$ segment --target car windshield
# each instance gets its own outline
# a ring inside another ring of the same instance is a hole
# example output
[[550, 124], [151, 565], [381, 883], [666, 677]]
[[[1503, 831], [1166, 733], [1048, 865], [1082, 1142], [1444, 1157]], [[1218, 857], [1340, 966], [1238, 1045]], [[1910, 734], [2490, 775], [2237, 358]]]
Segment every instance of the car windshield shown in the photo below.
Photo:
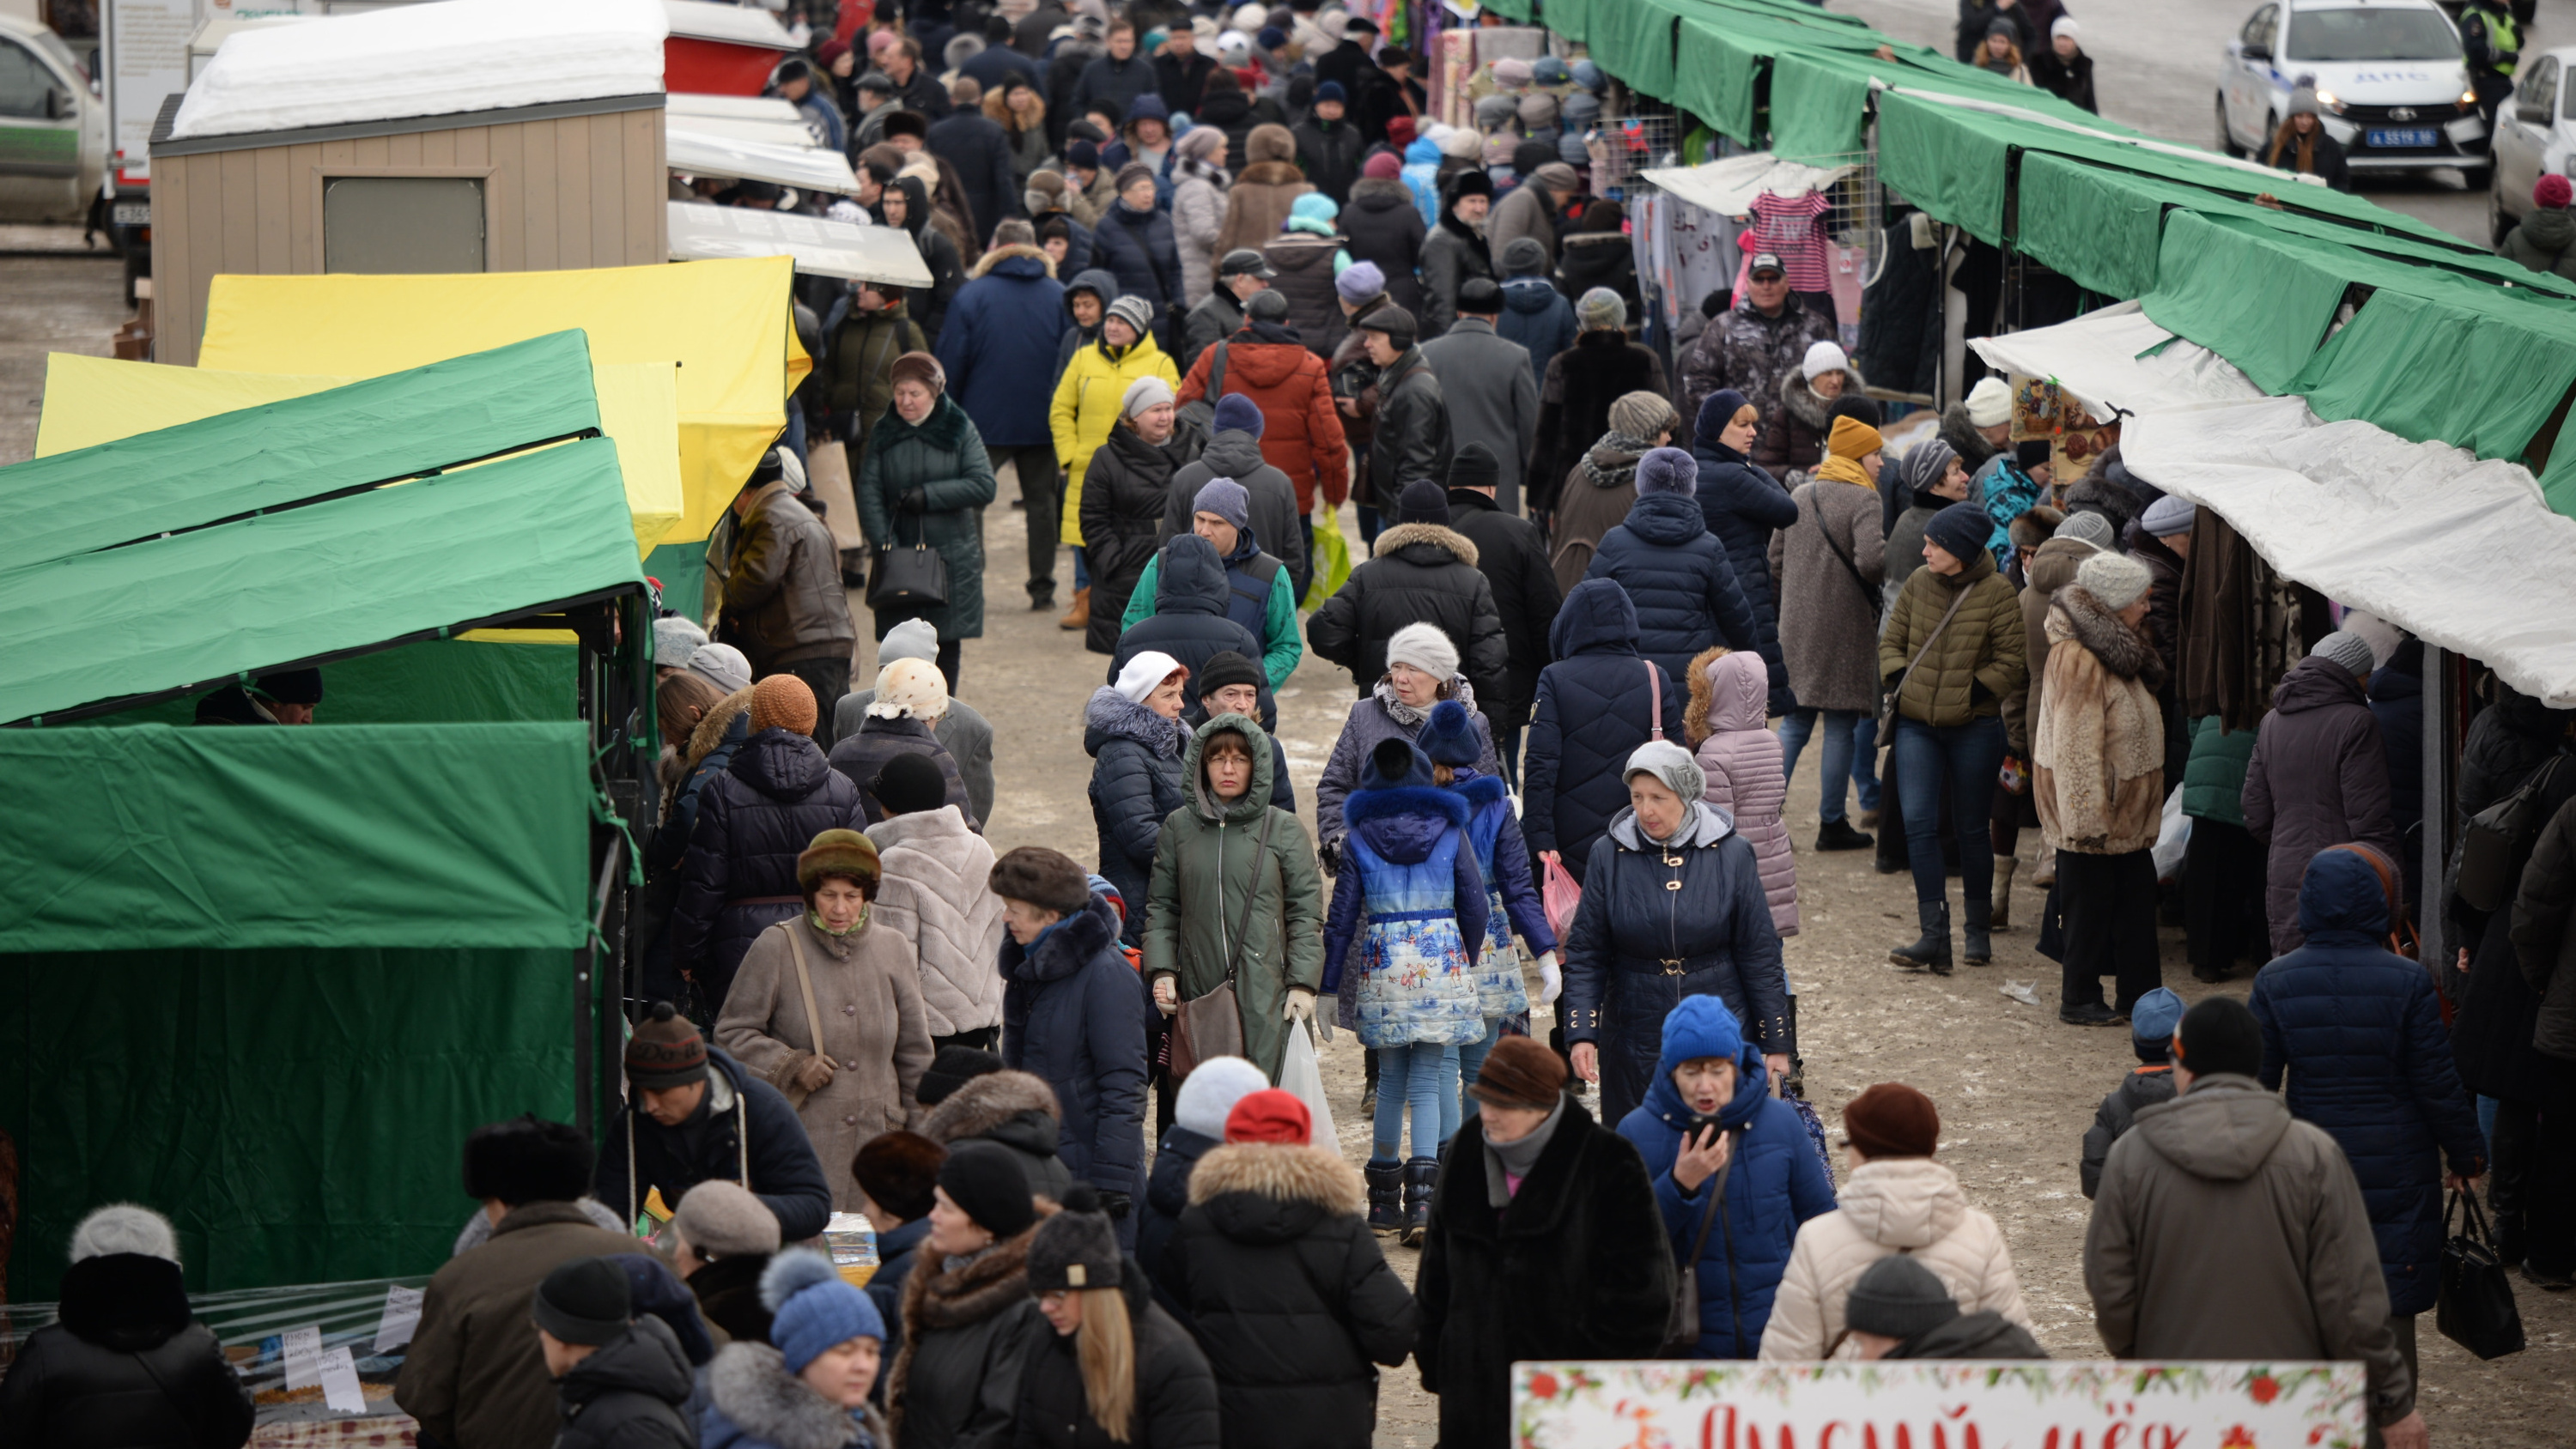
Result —
[[2325, 62], [2359, 62], [2457, 59], [2463, 53], [2456, 34], [2442, 16], [2434, 10], [2373, 7], [2296, 11], [2291, 16], [2283, 55], [2294, 60]]

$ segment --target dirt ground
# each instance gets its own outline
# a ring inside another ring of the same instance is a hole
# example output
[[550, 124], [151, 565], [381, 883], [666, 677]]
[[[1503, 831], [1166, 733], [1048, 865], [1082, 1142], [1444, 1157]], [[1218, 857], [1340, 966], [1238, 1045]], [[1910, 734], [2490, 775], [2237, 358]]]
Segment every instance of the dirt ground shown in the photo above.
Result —
[[[2030, 900], [2016, 897], [2018, 927], [1996, 938], [1996, 964], [1943, 979], [1901, 974], [1885, 964], [1886, 949], [1914, 935], [1908, 878], [1874, 874], [1868, 852], [1813, 854], [1817, 769], [1811, 752], [1791, 790], [1789, 817], [1799, 848], [1802, 934], [1787, 942], [1788, 973], [1799, 996], [1806, 1088], [1831, 1129], [1843, 1103], [1874, 1082], [1905, 1081], [1928, 1093], [1944, 1113], [1942, 1158], [1957, 1170], [1972, 1201], [1994, 1215], [2007, 1235], [2040, 1340], [2055, 1356], [2100, 1356], [2082, 1280], [2081, 1249], [2088, 1208], [2076, 1176], [2081, 1138], [2100, 1099], [2135, 1062], [2124, 1029], [2077, 1030], [2056, 1022], [2057, 967], [2035, 952]], [[996, 847], [1052, 845], [1088, 862], [1096, 856], [1079, 719], [1083, 702], [1104, 680], [1107, 661], [1025, 604], [1023, 528], [1009, 475], [988, 520], [988, 636], [965, 647], [962, 695], [996, 721], [998, 799], [990, 833]], [[2480, 1364], [2422, 1322], [2423, 1404], [2438, 1443], [2535, 1449], [2569, 1443], [2564, 1418], [2576, 1356], [2576, 1298], [2523, 1287], [2518, 1292], [2531, 1347], [2494, 1364]], [[1280, 729], [1309, 829], [1314, 785], [1355, 695], [1347, 672], [1310, 655], [1279, 695]], [[1436, 1406], [1408, 1365], [1384, 1376], [1377, 1441], [1381, 1449], [1429, 1449], [1437, 1440]], [[1359, 1116], [1362, 1048], [1340, 1032], [1322, 1051], [1339, 1144], [1354, 1164], [1368, 1156], [1368, 1126]], [[2244, 994], [2244, 978], [2215, 988], [2194, 982], [2184, 961], [2179, 931], [2164, 932], [2165, 979], [2188, 1003], [2214, 991]], [[2009, 980], [2033, 982], [2043, 1007], [2020, 1005], [2000, 992]], [[1418, 1255], [1386, 1241], [1389, 1259], [1409, 1281]], [[1059, 599], [1070, 599], [1070, 555], [1059, 555]], [[2023, 833], [2024, 881], [2039, 840]], [[1356, 542], [1356, 519], [1346, 510], [1342, 529]]]

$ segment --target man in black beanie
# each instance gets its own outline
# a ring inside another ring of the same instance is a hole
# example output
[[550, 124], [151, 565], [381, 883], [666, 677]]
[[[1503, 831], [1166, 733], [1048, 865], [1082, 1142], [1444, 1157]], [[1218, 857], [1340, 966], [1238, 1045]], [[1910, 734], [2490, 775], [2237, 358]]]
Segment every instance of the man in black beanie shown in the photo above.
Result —
[[2358, 1360], [2367, 1369], [2367, 1415], [2391, 1449], [2420, 1449], [2428, 1442], [2410, 1363], [2395, 1327], [2371, 1224], [2349, 1161], [2325, 1130], [2293, 1118], [2284, 1100], [2257, 1081], [2264, 1051], [2260, 1025], [2243, 1000], [2213, 996], [2190, 1008], [2174, 1034], [2177, 1099], [2143, 1109], [2106, 1158], [2086, 1238], [2083, 1269], [2102, 1338], [2113, 1358], [2160, 1360]]
[[1440, 381], [1417, 345], [1418, 327], [1411, 313], [1389, 304], [1356, 316], [1353, 322], [1369, 362], [1377, 369], [1378, 406], [1368, 460], [1369, 496], [1376, 508], [1386, 511], [1396, 504], [1401, 486], [1413, 480], [1444, 478], [1455, 447]]
[[477, 1128], [467, 1139], [463, 1156], [463, 1190], [481, 1203], [492, 1224], [489, 1240], [452, 1258], [430, 1278], [419, 1323], [395, 1383], [395, 1402], [420, 1422], [424, 1437], [448, 1449], [504, 1449], [553, 1441], [561, 1422], [546, 1360], [529, 1340], [528, 1326], [538, 1285], [567, 1261], [633, 1251], [634, 1240], [599, 1227], [577, 1202], [590, 1188], [593, 1152], [584, 1134], [566, 1124], [525, 1117]]
[[1863, 1359], [2043, 1359], [2050, 1357], [2027, 1331], [1992, 1308], [1963, 1316], [1943, 1282], [1917, 1259], [1901, 1252], [1882, 1257], [1861, 1273], [1848, 1294], [1844, 1321]]
[[[1550, 661], [1548, 634], [1562, 601], [1543, 536], [1536, 525], [1514, 513], [1498, 496], [1498, 460], [1483, 442], [1471, 442], [1458, 452], [1449, 471], [1445, 496], [1452, 529], [1475, 545], [1477, 570], [1489, 581], [1498, 612], [1508, 658], [1500, 695], [1480, 697], [1480, 704], [1493, 727], [1506, 781], [1517, 791], [1520, 735], [1533, 709], [1538, 674]], [[1425, 347], [1426, 354], [1449, 345], [1449, 338]], [[1528, 368], [1517, 366], [1520, 382], [1528, 389]]]
[[576, 1259], [555, 1269], [539, 1284], [532, 1311], [545, 1365], [557, 1383], [561, 1428], [558, 1449], [673, 1449], [694, 1443], [693, 1425], [683, 1411], [694, 1385], [691, 1363], [672, 1329], [657, 1315], [632, 1316], [632, 1296], [624, 1268], [609, 1257]]
[[1235, 651], [1221, 651], [1207, 659], [1187, 685], [1194, 694], [1201, 720], [1228, 713], [1240, 714], [1262, 725], [1269, 738], [1273, 755], [1272, 805], [1295, 814], [1295, 796], [1284, 749], [1262, 707], [1267, 676], [1260, 665]]

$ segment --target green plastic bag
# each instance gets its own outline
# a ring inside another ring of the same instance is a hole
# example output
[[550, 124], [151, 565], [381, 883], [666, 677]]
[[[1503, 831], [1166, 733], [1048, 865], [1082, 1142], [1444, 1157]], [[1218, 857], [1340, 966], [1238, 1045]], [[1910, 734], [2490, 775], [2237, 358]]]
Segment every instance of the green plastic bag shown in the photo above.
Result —
[[1312, 580], [1302, 605], [1308, 612], [1317, 608], [1339, 590], [1352, 572], [1351, 555], [1345, 538], [1339, 528], [1337, 511], [1328, 506], [1320, 515], [1315, 530]]

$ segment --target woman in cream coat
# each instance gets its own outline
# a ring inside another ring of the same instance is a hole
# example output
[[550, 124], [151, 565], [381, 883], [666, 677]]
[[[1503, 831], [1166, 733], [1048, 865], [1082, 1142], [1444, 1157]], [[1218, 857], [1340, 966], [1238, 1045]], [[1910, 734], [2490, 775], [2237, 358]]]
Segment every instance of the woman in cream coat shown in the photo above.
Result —
[[1874, 1261], [1904, 1251], [1936, 1274], [1965, 1314], [1992, 1309], [2017, 1326], [2031, 1327], [2005, 1239], [1991, 1216], [1968, 1203], [1953, 1171], [1933, 1160], [1939, 1129], [1938, 1114], [1927, 1097], [1910, 1087], [1892, 1083], [1872, 1086], [1846, 1106], [1843, 1117], [1852, 1167], [1832, 1211], [1808, 1220], [1800, 1228], [1759, 1346], [1761, 1360], [1788, 1361], [1859, 1357], [1846, 1331], [1845, 1306], [1853, 1284]]
[[797, 878], [807, 908], [796, 918], [771, 926], [753, 941], [736, 975], [716, 1027], [717, 1045], [777, 1088], [794, 1104], [833, 1190], [835, 1211], [859, 1211], [864, 1200], [851, 1170], [857, 1147], [883, 1132], [917, 1126], [921, 1116], [916, 1090], [934, 1055], [911, 941], [869, 919], [881, 872], [876, 848], [863, 834], [840, 828], [821, 832], [798, 858]]

